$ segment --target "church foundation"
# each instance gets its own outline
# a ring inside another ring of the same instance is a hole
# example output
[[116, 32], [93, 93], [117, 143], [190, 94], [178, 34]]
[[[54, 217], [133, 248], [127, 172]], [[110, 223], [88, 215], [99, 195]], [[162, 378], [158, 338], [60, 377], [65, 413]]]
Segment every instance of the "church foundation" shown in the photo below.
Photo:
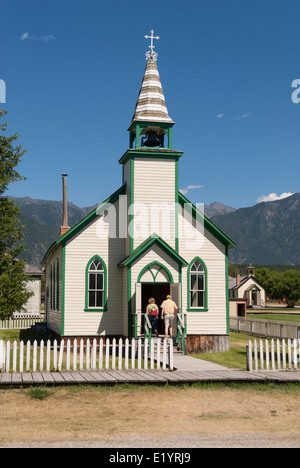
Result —
[[219, 352], [225, 352], [230, 350], [229, 339], [229, 335], [188, 335], [186, 339], [186, 354], [203, 354]]

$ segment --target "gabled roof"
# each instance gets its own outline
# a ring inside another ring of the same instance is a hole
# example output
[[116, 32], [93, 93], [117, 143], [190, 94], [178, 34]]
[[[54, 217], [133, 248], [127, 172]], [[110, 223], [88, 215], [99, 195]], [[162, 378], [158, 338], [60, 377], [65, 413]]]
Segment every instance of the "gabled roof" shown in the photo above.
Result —
[[58, 246], [63, 242], [70, 240], [74, 236], [76, 235], [87, 226], [93, 222], [98, 216], [102, 214], [107, 204], [111, 204], [115, 203], [118, 199], [120, 195], [125, 194], [126, 188], [126, 184], [125, 184], [110, 196], [85, 217], [51, 245], [44, 257], [42, 264], [44, 263], [49, 253], [53, 251]]
[[229, 248], [236, 247], [236, 243], [219, 228], [208, 218], [199, 210], [180, 192], [179, 192], [178, 200], [181, 205], [187, 204], [192, 207], [192, 212], [194, 219], [196, 217], [204, 222], [204, 227], [221, 242], [221, 243]]
[[65, 234], [56, 241], [56, 244], [59, 244], [64, 241], [72, 237], [76, 234], [88, 224], [95, 220], [103, 210], [103, 209], [108, 203], [112, 204], [116, 202], [120, 195], [125, 193], [126, 188], [126, 184], [125, 184], [113, 194], [104, 201], [98, 206], [90, 213], [72, 228]]
[[[241, 277], [241, 279], [239, 285], [236, 284], [236, 278], [229, 277], [229, 289], [236, 290], [243, 286], [250, 280], [254, 281], [255, 285], [259, 287], [259, 289], [265, 289], [256, 279], [254, 276], [243, 276], [245, 277]], [[254, 286], [253, 284], [248, 287], [247, 291], [252, 289]]]
[[127, 257], [121, 262], [117, 265], [122, 268], [130, 265], [140, 257], [144, 253], [155, 244], [160, 245], [158, 246], [167, 253], [169, 257], [173, 258], [177, 263], [188, 267], [188, 263], [179, 255], [177, 253], [174, 249], [156, 234], [155, 233], [148, 238], [135, 249], [132, 254]]
[[43, 274], [44, 274], [42, 270], [32, 265], [28, 264], [26, 264], [25, 267], [25, 274], [29, 275], [30, 276], [43, 276]]
[[132, 121], [132, 122], [137, 121], [160, 122], [173, 123], [175, 122], [169, 117], [164, 95], [156, 62], [157, 61], [149, 57], [146, 67], [141, 87]]

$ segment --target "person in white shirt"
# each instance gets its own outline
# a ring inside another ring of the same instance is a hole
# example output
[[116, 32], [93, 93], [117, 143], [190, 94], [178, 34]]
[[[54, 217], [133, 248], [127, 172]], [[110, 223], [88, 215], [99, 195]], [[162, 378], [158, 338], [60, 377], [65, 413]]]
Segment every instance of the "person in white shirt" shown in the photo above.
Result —
[[161, 318], [164, 319], [165, 327], [165, 337], [168, 338], [168, 334], [170, 333], [170, 337], [172, 337], [172, 333], [173, 321], [175, 316], [175, 312], [179, 309], [178, 308], [176, 304], [172, 299], [173, 298], [169, 295], [168, 295], [166, 300], [162, 303], [161, 307], [162, 311], [161, 314]]

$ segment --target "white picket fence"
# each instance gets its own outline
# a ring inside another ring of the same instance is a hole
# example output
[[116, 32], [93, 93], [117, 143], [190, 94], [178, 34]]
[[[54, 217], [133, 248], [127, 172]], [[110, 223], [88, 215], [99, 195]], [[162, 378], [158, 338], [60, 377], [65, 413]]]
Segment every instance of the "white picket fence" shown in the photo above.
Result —
[[295, 370], [300, 369], [300, 339], [276, 340], [260, 340], [253, 340], [255, 341], [249, 340], [249, 344], [247, 348], [247, 371], [278, 371]]
[[12, 318], [8, 318], [6, 319], [0, 320], [0, 328], [1, 330], [6, 329], [27, 329], [34, 325], [37, 323], [44, 322], [44, 318], [39, 315], [20, 315]]
[[75, 339], [72, 344], [70, 340], [62, 340], [59, 344], [56, 340], [52, 343], [49, 339], [47, 342], [41, 341], [39, 345], [36, 340], [34, 343], [14, 342], [0, 340], [0, 370], [7, 372], [57, 372], [73, 370], [73, 371], [96, 370], [170, 370], [174, 370], [173, 357], [173, 341], [169, 339], [152, 339], [150, 343], [147, 339], [126, 339], [112, 340], [108, 339], [80, 340]]

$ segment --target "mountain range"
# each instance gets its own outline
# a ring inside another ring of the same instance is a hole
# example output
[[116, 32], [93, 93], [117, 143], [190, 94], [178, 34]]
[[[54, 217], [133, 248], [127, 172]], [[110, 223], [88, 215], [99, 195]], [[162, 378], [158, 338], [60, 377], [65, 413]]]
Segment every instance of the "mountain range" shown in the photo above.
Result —
[[270, 202], [262, 202], [252, 207], [239, 209], [235, 211], [222, 215], [216, 215], [211, 219], [215, 224], [234, 240], [238, 247], [231, 249], [229, 259], [231, 263], [240, 264], [244, 264], [249, 263], [261, 265], [300, 265], [300, 192], [287, 198]]
[[[236, 243], [237, 247], [229, 251], [229, 263], [244, 264], [259, 264], [272, 265], [276, 264], [291, 265], [300, 265], [300, 192], [286, 199], [270, 202], [260, 203], [252, 207], [237, 209], [226, 206], [219, 202], [215, 202], [205, 208], [205, 214]], [[21, 223], [24, 227], [24, 242], [26, 250], [22, 256], [32, 265], [39, 266], [49, 246], [58, 238], [62, 221], [62, 202], [58, 201], [34, 200], [30, 198], [15, 198], [11, 197], [20, 208], [22, 213], [20, 217]], [[69, 223], [72, 227], [94, 209], [96, 205], [90, 207], [80, 208], [69, 201], [68, 208]]]

